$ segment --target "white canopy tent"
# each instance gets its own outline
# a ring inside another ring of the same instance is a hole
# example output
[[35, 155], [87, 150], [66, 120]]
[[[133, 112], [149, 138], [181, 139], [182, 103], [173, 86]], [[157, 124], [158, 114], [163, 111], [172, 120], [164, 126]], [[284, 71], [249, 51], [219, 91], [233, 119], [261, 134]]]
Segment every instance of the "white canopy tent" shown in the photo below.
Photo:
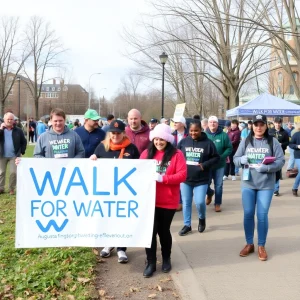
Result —
[[251, 116], [257, 114], [263, 114], [269, 116], [300, 116], [300, 106], [283, 99], [274, 96], [267, 93], [264, 93], [246, 103], [226, 111], [226, 117], [243, 116]]

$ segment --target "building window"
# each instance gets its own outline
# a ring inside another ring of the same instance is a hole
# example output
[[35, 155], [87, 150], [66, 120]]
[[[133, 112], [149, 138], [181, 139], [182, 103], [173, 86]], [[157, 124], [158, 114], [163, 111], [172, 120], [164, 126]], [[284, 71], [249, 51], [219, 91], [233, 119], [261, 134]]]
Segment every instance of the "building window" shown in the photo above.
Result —
[[292, 85], [290, 85], [290, 94], [293, 95], [294, 93], [294, 86]]
[[288, 50], [287, 52], [287, 56], [289, 63], [291, 61], [292, 55]]
[[297, 73], [295, 72], [293, 72], [293, 77], [296, 82], [297, 82]]
[[278, 93], [276, 94], [281, 95], [281, 89], [278, 85], [277, 92]]
[[282, 74], [280, 71], [278, 74], [278, 82], [282, 82]]
[[9, 95], [13, 95], [13, 89], [12, 87], [9, 93]]

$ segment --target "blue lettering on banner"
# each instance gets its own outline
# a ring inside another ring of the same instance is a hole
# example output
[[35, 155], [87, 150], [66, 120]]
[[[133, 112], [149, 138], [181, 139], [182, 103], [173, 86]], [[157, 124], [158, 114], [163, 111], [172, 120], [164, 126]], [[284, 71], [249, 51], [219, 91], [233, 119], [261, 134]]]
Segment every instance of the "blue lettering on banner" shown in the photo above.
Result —
[[45, 175], [42, 183], [41, 188], [39, 187], [36, 176], [34, 172], [33, 168], [31, 168], [29, 169], [34, 183], [36, 190], [39, 196], [41, 196], [44, 192], [47, 181], [49, 181], [49, 182], [53, 195], [56, 196], [59, 194], [62, 183], [66, 169], [67, 168], [62, 168], [58, 184], [56, 189], [55, 189], [51, 174], [48, 170]]
[[97, 191], [97, 167], [93, 167], [93, 195], [110, 195], [110, 192]]
[[93, 217], [95, 212], [99, 212], [101, 215], [101, 217], [104, 217], [102, 209], [99, 201], [95, 201], [97, 202], [95, 203], [94, 208], [91, 215]]
[[36, 220], [36, 223], [42, 232], [48, 232], [53, 225], [54, 230], [58, 232], [61, 232], [65, 227], [69, 220], [67, 219], [66, 218], [60, 227], [59, 227], [55, 221], [54, 220], [50, 220], [46, 226], [45, 228], [39, 220]]
[[[79, 204], [73, 201], [73, 205], [75, 210], [76, 215], [79, 217], [82, 215], [86, 217], [92, 217], [97, 216], [106, 217], [110, 217], [114, 216], [118, 218], [122, 218], [126, 217], [130, 218], [132, 214], [138, 219], [138, 215], [136, 212], [139, 203], [134, 200], [127, 201], [98, 201], [100, 200], [94, 201], [90, 200], [88, 203], [82, 202]], [[120, 211], [124, 211], [122, 216]], [[127, 210], [127, 215], [125, 214]], [[120, 207], [121, 205], [125, 206]], [[128, 205], [123, 205], [126, 204]]]
[[[40, 197], [44, 192], [48, 180], [53, 194], [55, 197], [59, 194], [65, 174], [66, 168], [62, 168], [57, 187], [54, 186], [53, 180], [50, 172], [48, 170], [45, 174], [41, 187], [39, 185], [33, 168], [30, 168], [30, 172], [37, 192]], [[75, 167], [73, 171], [65, 192], [65, 195], [68, 195], [72, 186], [81, 186], [85, 194], [88, 195], [88, 190], [86, 186], [85, 182], [81, 173], [79, 167]], [[132, 187], [127, 180], [129, 176], [133, 174], [136, 170], [136, 168], [131, 169], [129, 172], [119, 179], [118, 167], [114, 167], [114, 195], [118, 195], [118, 188], [123, 182], [133, 195], [137, 195], [136, 191]], [[95, 166], [93, 169], [93, 195], [110, 195], [110, 192], [97, 191], [97, 169]], [[79, 182], [74, 181], [76, 174], [78, 174]]]
[[136, 171], [136, 168], [131, 169], [130, 171], [119, 180], [118, 179], [118, 169], [116, 166], [114, 169], [114, 195], [118, 195], [118, 186], [123, 183], [124, 183], [131, 192], [133, 195], [137, 195], [136, 191], [134, 190], [126, 180], [130, 175]]
[[[53, 196], [58, 196], [61, 192], [62, 185], [64, 180], [68, 180], [64, 195], [68, 196], [72, 187], [80, 187], [86, 196], [90, 194], [86, 183], [92, 184], [92, 195], [97, 196], [109, 196], [112, 191], [101, 191], [97, 186], [98, 180], [97, 167], [93, 167], [93, 178], [92, 182], [85, 182], [83, 175], [79, 167], [74, 167], [69, 179], [65, 178], [66, 168], [62, 167], [57, 181], [50, 171], [46, 171], [40, 180], [40, 175], [35, 173], [34, 168], [29, 169], [37, 194], [41, 196], [45, 193], [47, 188], [50, 188]], [[81, 202], [73, 200], [73, 208], [77, 217], [98, 217], [134, 218], [138, 218], [138, 202], [134, 200], [123, 201], [115, 200], [84, 200]], [[47, 232], [53, 228], [57, 232], [63, 231], [69, 222], [69, 218], [66, 218], [60, 226], [57, 223], [53, 218], [62, 216], [67, 217], [66, 209], [67, 205], [66, 201], [61, 199], [55, 200], [35, 199], [31, 201], [30, 213], [32, 218], [38, 218], [34, 221], [42, 232]], [[137, 192], [129, 182], [129, 177], [138, 169], [134, 167], [126, 173], [121, 175], [118, 167], [114, 167], [113, 180], [114, 195], [119, 195], [120, 190], [120, 186], [125, 185], [132, 195], [136, 196]], [[42, 217], [50, 219], [44, 227]], [[39, 182], [37, 178], [39, 176]]]
[[[46, 217], [51, 217], [55, 212], [57, 217], [59, 216], [59, 212], [65, 216], [67, 216], [65, 212], [64, 213], [64, 208], [66, 208], [66, 202], [63, 200], [56, 200], [56, 205], [54, 205], [53, 201], [46, 201], [39, 207], [34, 205], [43, 202], [40, 200], [31, 200], [31, 217], [34, 217], [34, 210], [41, 210], [42, 215]], [[49, 211], [50, 208], [50, 213]]]
[[120, 213], [121, 209], [122, 211], [126, 209], [125, 208], [121, 208], [120, 205], [121, 204], [126, 204], [126, 201], [118, 201], [117, 204], [117, 217], [122, 217], [120, 218], [125, 217], [127, 216], [125, 215], [120, 215], [119, 211]]
[[[84, 191], [85, 195], [88, 195], [88, 191], [83, 178], [79, 168], [77, 167], [75, 167], [72, 174], [66, 190], [65, 195], [68, 195], [70, 190], [71, 186], [82, 186], [82, 187]], [[74, 182], [74, 179], [77, 172], [80, 182]]]

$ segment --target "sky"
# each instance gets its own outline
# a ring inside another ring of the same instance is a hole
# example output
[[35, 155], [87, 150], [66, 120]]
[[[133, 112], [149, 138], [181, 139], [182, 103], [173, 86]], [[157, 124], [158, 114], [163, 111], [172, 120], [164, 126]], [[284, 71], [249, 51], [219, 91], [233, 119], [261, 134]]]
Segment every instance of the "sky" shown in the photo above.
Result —
[[[1, 14], [8, 16], [19, 16], [21, 23], [26, 24], [30, 17], [34, 15], [43, 17], [46, 21], [50, 22], [52, 29], [54, 29], [68, 51], [64, 55], [64, 60], [67, 64], [67, 72], [66, 81], [70, 83], [77, 83], [88, 90], [89, 82], [91, 87], [95, 92], [97, 96], [108, 98], [113, 97], [117, 92], [120, 85], [120, 79], [125, 76], [127, 71], [134, 66], [133, 62], [123, 55], [126, 44], [121, 35], [123, 27], [134, 28], [136, 21], [140, 19], [141, 13], [146, 12], [149, 8], [145, 0], [53, 0], [49, 1], [39, 0], [17, 0], [13, 1], [1, 1]], [[58, 76], [58, 70], [53, 70], [47, 77]], [[96, 75], [90, 76], [95, 73], [101, 73], [101, 75]]]

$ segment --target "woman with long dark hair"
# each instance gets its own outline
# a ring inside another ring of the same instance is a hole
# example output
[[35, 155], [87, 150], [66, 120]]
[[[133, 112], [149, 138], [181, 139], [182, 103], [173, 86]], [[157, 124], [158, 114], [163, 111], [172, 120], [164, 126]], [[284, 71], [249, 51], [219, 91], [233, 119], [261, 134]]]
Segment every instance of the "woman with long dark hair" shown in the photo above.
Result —
[[171, 132], [171, 128], [165, 124], [158, 124], [150, 133], [150, 140], [151, 142], [147, 150], [143, 151], [140, 157], [142, 159], [155, 159], [157, 163], [155, 178], [157, 182], [156, 189], [156, 199], [153, 232], [151, 248], [146, 248], [147, 261], [147, 265], [143, 273], [144, 277], [151, 277], [156, 270], [156, 266], [157, 256], [156, 258], [157, 242], [156, 237], [158, 233], [160, 239], [162, 258], [163, 258], [162, 271], [166, 273], [171, 270], [171, 259], [172, 237], [170, 231], [171, 223], [177, 208], [180, 196], [180, 183], [184, 181], [186, 177], [186, 166], [184, 157], [181, 151], [177, 150], [172, 144], [174, 140], [174, 137]]
[[245, 257], [254, 252], [254, 244], [253, 240], [254, 236], [255, 223], [254, 216], [257, 209], [258, 255], [260, 261], [265, 261], [268, 257], [265, 247], [268, 230], [268, 214], [274, 190], [275, 179], [275, 175], [283, 166], [285, 161], [283, 152], [281, 146], [277, 140], [268, 134], [267, 119], [265, 115], [256, 115], [253, 119], [253, 127], [248, 137], [241, 142], [237, 151], [234, 157], [234, 162], [237, 167], [243, 167], [242, 182], [242, 201], [244, 212], [244, 227], [246, 242], [246, 246], [240, 251], [240, 256]]

